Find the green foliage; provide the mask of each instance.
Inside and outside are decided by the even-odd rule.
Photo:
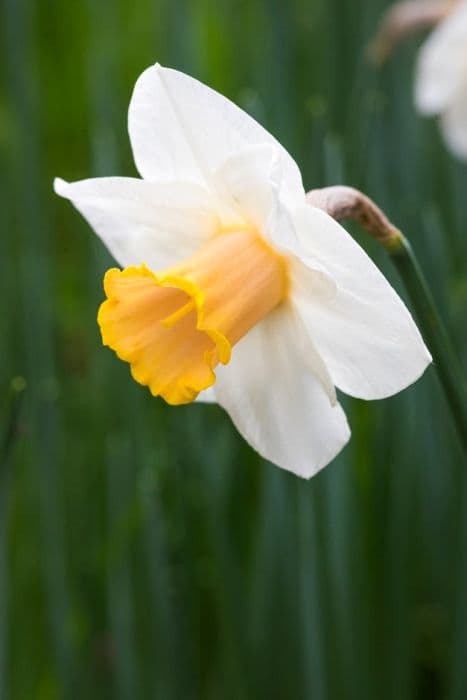
[[[466,345],[467,164],[455,163],[446,153],[435,124],[415,116],[412,103],[412,71],[416,42],[406,42],[389,66],[377,73],[366,64],[363,53],[384,4],[367,0],[198,0],[97,0],[57,3],[47,0],[2,0],[0,29],[2,41],[0,112],[2,255],[0,310],[0,392],[7,398],[13,377],[26,378],[16,436],[0,466],[0,698],[15,700],[73,698],[294,698],[368,700],[467,697],[467,481],[460,449],[432,368],[415,387],[378,404],[345,399],[354,437],[341,456],[309,483],[262,462],[243,442],[222,410],[214,406],[167,407],[131,380],[127,367],[101,346],[95,318],[109,256],[70,205],[51,192],[54,174],[71,180],[94,175],[135,174],[126,132],[126,109],[138,73],[156,60],[199,77],[253,113],[289,148],[301,166],[307,188],[342,182],[365,189],[409,237],[420,258],[457,349]],[[401,284],[380,250],[354,232],[401,292]],[[7,432],[14,399],[0,406],[0,418]]]

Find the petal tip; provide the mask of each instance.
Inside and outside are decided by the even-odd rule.
[[[69,183],[62,179],[63,178],[55,177],[53,181],[53,186],[54,192],[60,196],[64,197],[68,197],[66,193]]]
[[[298,467],[276,464],[281,468],[286,469],[302,479],[308,480],[317,475],[320,471],[333,462],[335,458],[339,455],[348,443],[351,437],[351,430],[348,423],[347,418],[339,402],[336,403],[333,409],[341,414],[341,429],[340,434],[320,460],[310,460],[306,466],[302,463],[302,465]]]

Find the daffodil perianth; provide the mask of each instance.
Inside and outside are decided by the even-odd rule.
[[[308,204],[297,164],[278,142],[253,119],[221,95],[184,74],[156,65],[146,70],[137,81],[129,109],[129,132],[136,164],[143,179],[110,177],[69,183],[56,179],[56,193],[70,199],[93,227],[123,269],[109,269],[104,282],[106,298],[97,314],[103,341],[130,365],[134,379],[173,405],[198,400],[219,403],[228,412],[240,432],[262,456],[295,473],[308,478],[332,460],[350,438],[349,428],[334,388],[364,399],[383,398],[399,391],[420,377],[431,358],[407,308],[364,252],[335,220],[319,209]]]

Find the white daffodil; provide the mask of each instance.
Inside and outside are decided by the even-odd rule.
[[[455,4],[453,9],[432,32],[420,50],[417,65],[415,98],[418,109],[425,115],[440,115],[441,128],[446,142],[454,154],[467,159],[467,0]]]
[[[55,192],[71,200],[98,234],[123,269],[111,269],[105,274],[104,287],[107,298],[100,307],[98,318],[104,343],[130,364],[133,378],[172,405],[198,400],[218,402],[228,412],[239,431],[262,456],[303,477],[310,477],[334,458],[351,436],[346,418],[336,398],[335,386],[348,394],[369,400],[393,395],[417,379],[431,359],[407,308],[367,256],[339,224],[319,209],[307,205],[300,173],[294,160],[268,132],[230,101],[187,75],[157,65],[146,70],[137,81],[129,108],[129,130],[136,166],[144,179],[112,177],[68,183],[56,179]]]

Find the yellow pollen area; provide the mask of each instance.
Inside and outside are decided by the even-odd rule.
[[[193,255],[170,268],[156,273],[144,266],[108,270],[104,278],[104,290],[107,298],[100,306],[98,317],[103,343],[113,349],[119,358],[130,363],[132,375],[137,382],[148,386],[153,395],[163,397],[169,404],[183,404],[194,400],[200,392],[215,383],[215,366],[229,363],[233,346],[285,298],[287,291],[286,260],[275,251],[255,232],[243,230],[223,233],[212,238]]]

